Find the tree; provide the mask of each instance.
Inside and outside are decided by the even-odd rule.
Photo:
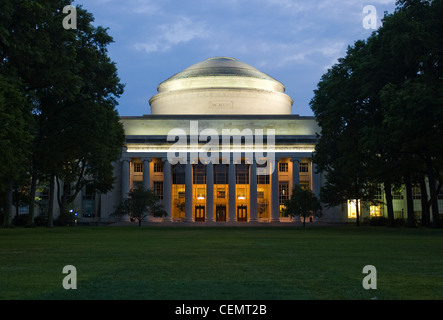
[[[38,180],[48,179],[50,187],[49,194],[51,198],[55,197],[54,190],[60,179],[72,186],[73,194],[69,197],[61,193],[57,195],[61,213],[65,212],[68,203],[87,185],[91,185],[98,192],[106,192],[111,189],[114,181],[112,162],[118,159],[124,139],[124,132],[116,110],[117,99],[123,92],[123,86],[118,78],[115,64],[109,59],[106,48],[112,41],[105,28],[92,26],[93,16],[81,7],[77,7],[78,25],[77,30],[64,30],[62,21],[65,16],[62,12],[63,7],[71,4],[71,0],[54,1],[50,0],[24,1],[6,0],[1,3],[0,11],[2,16],[0,24],[0,67],[17,77],[22,85],[23,90],[22,94],[29,102],[30,107],[22,113],[32,118],[32,141],[26,170],[31,175],[30,192],[31,202],[27,225],[31,227],[34,223],[34,204]],[[49,206],[48,226],[52,226],[53,207]]]
[[[30,123],[30,119],[27,115],[27,109],[29,106],[21,88],[19,83],[15,83],[15,78],[7,77],[5,73],[0,73],[0,121],[2,125],[0,132],[0,149],[2,153],[0,164],[0,194],[5,195],[5,202],[3,226],[7,227],[11,225],[12,214],[13,194],[14,185],[26,175],[26,165],[28,157],[28,148],[30,147],[31,137],[29,129]]]
[[[443,54],[442,1],[403,0],[397,2],[397,9],[393,14],[384,16],[382,27],[365,41],[360,40],[347,50],[347,54],[322,77],[311,103],[311,107],[322,130],[316,150],[317,155],[314,160],[322,171],[326,171],[328,177],[336,182],[327,185],[325,189],[341,185],[350,189],[349,198],[352,193],[370,197],[370,184],[383,184],[386,195],[388,211],[388,225],[393,225],[392,186],[405,183],[408,199],[408,225],[413,225],[412,183],[422,183],[422,175],[427,174],[433,212],[434,224],[439,222],[437,198],[439,188],[436,184],[442,153],[440,140],[443,135],[441,63]]]
[[[321,191],[321,201],[329,206],[335,206],[351,199],[359,200],[370,199],[374,197],[376,189],[370,178],[371,172],[366,149],[362,144],[361,139],[363,135],[365,126],[363,124],[368,123],[368,115],[372,106],[365,93],[361,88],[361,75],[359,71],[367,54],[367,47],[364,41],[357,41],[354,47],[348,48],[348,54],[324,74],[315,91],[315,95],[310,104],[321,130],[321,135],[318,139],[313,159],[320,171],[326,172],[327,182]],[[356,225],[360,224],[359,212],[357,211]]]
[[[167,216],[167,213],[159,203],[158,197],[152,189],[133,189],[128,193],[128,198],[123,200],[121,204],[115,209],[114,215],[119,216],[129,215],[132,220],[137,220],[140,227],[142,222],[147,216],[151,215],[155,217],[160,217]]]
[[[285,202],[285,214],[292,216],[298,216],[303,217],[303,226],[305,226],[305,221],[307,217],[315,216],[320,217],[322,214],[322,208],[320,202],[312,191],[308,189],[303,188],[298,185],[294,185],[290,199]]]

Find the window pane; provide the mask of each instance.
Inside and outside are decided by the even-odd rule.
[[[160,198],[158,199],[163,199],[163,181],[154,181],[154,190],[155,194]]]

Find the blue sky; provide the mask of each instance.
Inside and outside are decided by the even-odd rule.
[[[368,14],[363,12],[364,6],[371,5],[377,9],[378,27],[385,11],[392,13],[395,8],[395,0],[321,0],[315,1],[281,0],[125,0],[75,0],[73,5],[80,5],[95,16],[95,24],[109,28],[108,32],[115,40],[108,48],[110,58],[116,63],[121,81],[126,84],[125,92],[119,100],[118,112],[122,116],[138,116],[150,113],[149,100],[157,91],[158,84],[173,75],[196,63],[215,56],[229,56],[248,64],[282,82],[286,88],[286,92],[295,100],[292,113],[307,116],[313,115],[308,103],[322,75],[345,54],[348,46],[360,39],[365,39],[375,30],[363,28],[363,20]]]

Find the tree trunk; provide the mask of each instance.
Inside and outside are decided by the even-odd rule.
[[[406,190],[407,210],[407,220],[406,227],[415,227],[414,214],[414,208],[412,194],[412,186],[410,174],[406,174],[404,177],[404,181]]]
[[[53,227],[54,207],[54,195],[55,185],[54,181],[55,177],[54,174],[52,174],[50,175],[49,194],[49,199],[48,212],[48,216],[47,227]]]
[[[394,225],[394,219],[393,202],[393,198],[391,190],[391,183],[389,182],[384,182],[384,187],[386,198],[386,202],[388,214],[388,227],[393,227]]]
[[[34,222],[35,208],[35,201],[37,182],[37,174],[36,170],[33,170],[33,173],[31,178],[30,195],[29,209],[29,213],[27,218],[26,227],[33,227],[35,226]]]
[[[440,225],[439,220],[439,212],[438,203],[435,184],[434,172],[432,164],[432,160],[429,154],[426,154],[426,164],[428,179],[429,187],[430,191],[431,201],[432,215],[433,219],[432,226],[437,227]]]
[[[420,180],[421,198],[422,216],[421,225],[424,226],[428,226],[430,222],[430,212],[429,207],[427,190],[426,185],[425,176],[422,176]]]
[[[359,204],[358,206],[359,202],[358,199],[355,199],[356,203],[356,226],[358,227],[360,226],[359,211]]]
[[[12,227],[12,219],[13,191],[13,184],[12,179],[8,180],[8,186],[7,190],[5,194],[5,209],[3,223],[3,227],[8,228],[8,227]]]

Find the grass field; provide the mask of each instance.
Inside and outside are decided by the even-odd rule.
[[[262,300],[337,299],[443,299],[443,229],[417,229],[347,226],[343,227],[202,227],[68,227],[24,229],[0,229],[0,299],[120,299],[127,300],[142,299],[183,300],[206,299]],[[362,272],[364,265],[374,265],[377,270],[377,290],[365,290],[361,283],[365,276]],[[65,290],[61,284],[65,276],[62,272],[64,265],[74,265],[77,271],[77,290]]]

